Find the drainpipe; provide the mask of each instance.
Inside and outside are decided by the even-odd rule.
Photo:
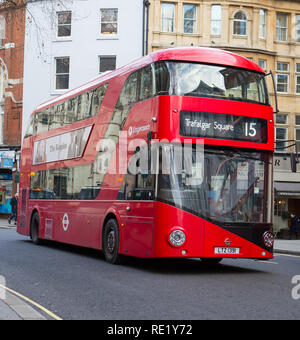
[[[143,40],[142,55],[144,56],[148,54],[148,43],[149,25],[149,10],[150,4],[149,0],[143,0]]]

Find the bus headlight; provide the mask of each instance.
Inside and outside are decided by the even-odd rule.
[[[272,232],[268,231],[266,231],[263,235],[263,239],[264,243],[268,248],[272,248],[274,243],[274,234]]]
[[[169,240],[172,245],[176,247],[180,247],[181,246],[185,243],[186,239],[186,237],[185,233],[181,230],[177,230],[179,229],[172,231],[169,236]]]

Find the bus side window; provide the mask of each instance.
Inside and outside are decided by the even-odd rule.
[[[36,114],[37,134],[47,131],[48,131],[48,116],[46,112],[43,111]]]
[[[136,103],[137,101],[138,80],[138,71],[131,74],[126,81],[126,82],[122,90],[118,103],[119,105],[124,107],[124,106]]]
[[[76,99],[77,99],[77,109],[75,115],[75,121],[78,121],[82,119],[82,95],[78,95]]]
[[[26,138],[34,135],[36,132],[35,119],[36,115],[34,114],[32,114],[30,118],[29,124],[28,124],[24,138]]]
[[[154,196],[154,192],[153,175],[149,173],[142,173],[140,162],[140,157],[136,152],[131,158],[129,162],[128,169],[127,173],[121,187],[118,195],[118,199],[133,200],[153,200]]]
[[[69,99],[66,105],[67,108],[65,113],[64,120],[64,124],[66,125],[74,122],[75,120],[75,104],[76,98],[73,98]]]
[[[161,61],[154,64],[155,70],[155,82],[156,86],[155,95],[168,94],[169,94],[170,88],[170,74],[166,62],[162,61]]]
[[[152,182],[153,176],[150,174],[145,174],[139,173],[137,176],[136,180],[135,197],[136,200],[153,200],[154,195],[153,193],[153,189]]]
[[[153,97],[153,77],[151,64],[141,70],[140,90],[139,96],[139,100],[142,101],[147,99]]]
[[[95,89],[94,92],[92,104],[92,109],[91,107],[92,112],[92,116],[94,116],[98,115],[99,111],[101,106],[108,87],[108,83],[104,84]]]
[[[130,75],[126,81],[119,98],[111,121],[109,125],[114,125],[117,127],[118,131],[122,130],[131,108],[133,104],[137,102],[138,80],[139,72],[135,72]],[[108,132],[104,138],[109,138]],[[114,135],[116,134],[114,131]]]

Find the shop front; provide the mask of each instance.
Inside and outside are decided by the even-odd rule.
[[[12,197],[14,192],[16,191],[14,181],[15,177],[17,173],[17,168],[15,165],[16,152],[9,150],[7,151],[0,151],[0,214],[11,214],[11,208],[10,201]]]
[[[300,167],[298,164],[297,173],[292,173],[291,169],[290,156],[288,155],[275,155],[274,160],[274,228],[275,232],[279,232],[282,229],[288,229],[290,221],[290,215],[292,212],[300,217]]]

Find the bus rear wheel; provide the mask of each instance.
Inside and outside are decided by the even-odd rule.
[[[120,264],[121,262],[121,255],[117,252],[119,252],[119,227],[117,221],[114,219],[109,219],[105,225],[104,227],[103,234],[103,250],[105,257],[106,261],[112,264]]]
[[[41,244],[41,240],[39,237],[39,216],[37,212],[35,212],[32,217],[31,219],[30,230],[30,235],[31,239],[34,244],[39,245]]]

